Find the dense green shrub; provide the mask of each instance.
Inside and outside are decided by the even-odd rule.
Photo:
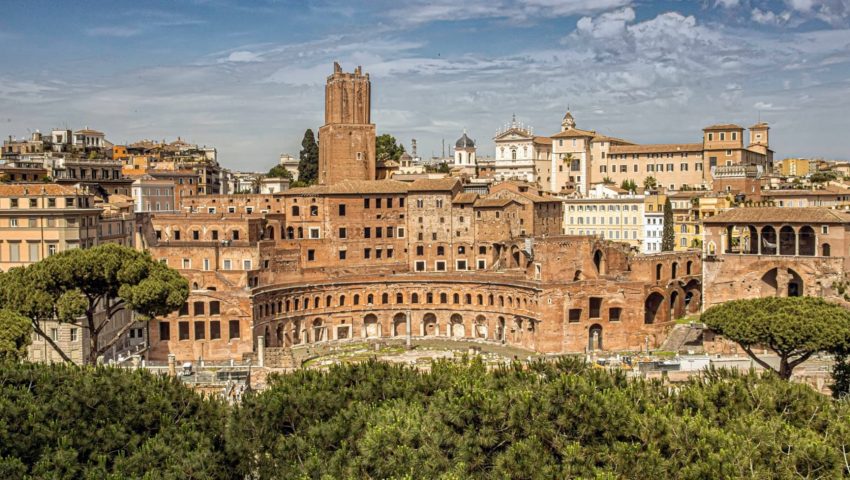
[[[480,361],[436,362],[428,373],[377,361],[271,377],[269,390],[247,395],[240,406],[228,409],[222,403],[199,396],[172,379],[113,369],[5,363],[0,366],[0,478],[110,478],[359,479],[363,478],[428,479],[670,478],[675,479],[736,478],[850,478],[845,452],[850,453],[850,405],[772,375],[711,372],[680,385],[629,379],[622,373],[610,373],[575,360],[488,369]]]
[[[672,388],[658,382],[631,380],[567,359],[554,363],[537,363],[526,369],[517,365],[488,372],[480,362],[435,363],[430,374],[378,362],[336,367],[327,372],[304,371],[275,378],[267,392],[249,396],[235,412],[227,434],[231,456],[241,459],[240,474],[254,473],[261,478],[505,478],[839,478],[850,475],[843,452],[850,449],[850,408],[802,385],[787,383],[774,376],[715,372]]]
[[[136,478],[178,479],[187,478],[233,478],[223,448],[223,434],[228,412],[220,402],[205,399],[171,378],[160,377],[141,371],[7,362],[0,365],[0,478],[21,478],[25,477],[69,479]]]

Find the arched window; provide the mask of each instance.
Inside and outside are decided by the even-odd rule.
[[[691,275],[692,273],[692,267],[693,263],[692,261],[688,261],[686,264],[686,275]]]
[[[360,301],[360,297],[359,294],[355,294],[353,297],[353,305],[359,305]]]
[[[466,294],[465,297],[465,303],[468,304],[472,304],[472,295],[470,294]]]
[[[512,160],[516,160],[517,158],[517,153],[516,149],[511,149]]]
[[[345,304],[346,299],[345,295],[340,295],[339,300],[339,306],[344,306]]]
[[[499,296],[499,305],[500,307],[504,307],[504,298],[503,296]]]
[[[332,301],[332,296],[330,295],[329,294],[326,298],[326,308],[327,308],[331,307]]]
[[[368,294],[367,297],[367,304],[370,305],[374,304],[374,298],[373,294]]]
[[[491,293],[488,298],[488,302],[490,306],[493,306],[494,304],[494,297]]]
[[[656,267],[656,281],[661,280],[662,272],[663,267],[662,264],[657,264]]]
[[[399,292],[399,293],[396,294],[396,302],[397,304],[401,304],[404,303],[404,299],[403,294]]]
[[[483,305],[484,301],[483,299],[483,295],[479,294],[477,296],[477,301],[478,305]]]
[[[290,310],[291,304],[289,299],[288,298],[285,302],[285,312],[289,312]]]
[[[314,297],[314,308],[318,309],[320,306],[320,299],[317,295],[316,297]]]
[[[447,295],[445,292],[441,292],[443,293],[440,293],[440,303],[444,304],[447,303]]]
[[[426,303],[431,304],[433,303],[433,293],[429,292],[426,295]]]
[[[418,293],[413,293],[411,296],[411,303],[415,304],[419,303],[419,297]]]
[[[385,292],[385,293],[382,294],[382,304],[388,304],[389,302],[389,294]]]
[[[453,296],[453,303],[455,304],[459,304],[460,302],[460,295],[457,293],[456,292]]]

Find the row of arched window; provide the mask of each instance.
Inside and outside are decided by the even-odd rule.
[[[363,304],[368,305],[378,304],[375,300],[380,300],[379,304],[391,304],[391,293],[385,292],[378,297],[371,293],[361,296],[361,294],[353,294],[350,299],[344,293],[337,296],[326,295],[323,302],[321,296],[309,296],[289,298],[256,306],[257,316],[266,316],[312,309],[340,307],[351,305],[355,306]],[[517,296],[473,294],[469,293],[464,294],[456,293],[450,295],[446,292],[435,293],[430,291],[422,294],[415,292],[406,297],[402,292],[397,292],[394,296],[394,304],[406,304],[406,298],[408,299],[410,304],[443,304],[492,306],[527,309],[530,302],[534,307],[535,301],[523,297]]]

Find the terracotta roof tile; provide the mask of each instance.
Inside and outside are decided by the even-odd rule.
[[[30,196],[47,195],[57,196],[66,195],[74,195],[83,194],[83,192],[72,186],[61,185],[50,183],[39,184],[0,184],[0,197]]]
[[[756,223],[807,223],[811,224],[834,223],[850,223],[850,215],[841,211],[825,208],[807,207],[803,208],[781,207],[754,207],[750,208],[735,208],[704,219],[703,222],[707,224]]]
[[[474,192],[463,192],[456,195],[452,201],[452,203],[459,204],[469,204],[474,203],[478,198],[478,194]]]
[[[285,196],[308,195],[337,194],[377,194],[400,193],[407,193],[408,187],[405,183],[392,180],[347,180],[331,185],[317,185],[306,187],[293,188],[282,192]]]
[[[460,179],[448,177],[447,178],[433,179],[421,179],[413,181],[408,187],[408,191],[448,191],[453,190],[460,184]]]
[[[552,144],[552,139],[548,137],[542,136],[535,136],[533,140],[536,143],[550,145]]]
[[[517,201],[511,198],[479,198],[474,204],[474,208],[486,208],[503,207]]]
[[[590,130],[584,130],[573,128],[555,134],[550,137],[553,138],[561,138],[584,137],[593,137],[597,135],[596,131]]]
[[[734,129],[743,130],[743,127],[736,124],[730,124],[717,124],[708,126],[703,129],[704,131],[711,130],[723,130]]]

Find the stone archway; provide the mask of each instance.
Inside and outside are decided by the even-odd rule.
[[[804,295],[804,289],[805,285],[802,279],[798,273],[792,269],[788,268],[781,268],[777,267],[766,272],[761,278],[761,297],[767,297],[774,296],[781,297],[792,296],[800,296]]]
[[[505,342],[506,330],[506,321],[504,317],[500,316],[498,318],[497,331],[497,335],[496,339],[503,343]]]
[[[327,330],[322,319],[321,318],[317,318],[312,321],[313,336],[314,342],[328,341],[327,334]]]
[[[399,337],[407,335],[407,317],[405,313],[396,313],[393,318],[393,336]]]
[[[465,328],[461,314],[453,314],[450,318],[450,333],[451,337],[456,338],[461,338],[465,337]]]
[[[816,256],[817,242],[815,233],[813,228],[807,225],[800,228],[798,236],[798,254],[802,256]]]
[[[593,324],[588,331],[588,351],[594,351],[603,349],[602,326],[598,324]]]
[[[657,292],[652,292],[647,297],[645,301],[645,318],[644,320],[645,324],[651,324],[664,321],[664,315],[663,306],[665,302],[665,297]]]
[[[669,317],[670,320],[674,320],[681,317],[683,313],[684,307],[682,300],[683,300],[683,296],[678,292],[680,291],[674,289],[670,294],[669,299],[670,314]]]
[[[760,237],[761,245],[761,251],[763,255],[778,255],[778,243],[776,231],[772,226],[766,226],[762,228]]]
[[[482,315],[478,315],[475,320],[475,329],[474,334],[475,338],[486,339],[488,335],[488,330],[486,318]]]
[[[797,238],[796,237],[796,233],[792,227],[786,225],[781,228],[779,232],[779,255],[786,255],[791,256],[795,255]]]
[[[372,314],[369,314],[364,317],[364,336],[368,338],[376,338],[380,337],[380,326],[376,315]]]
[[[684,304],[685,312],[691,314],[699,312],[701,297],[701,293],[700,282],[695,279],[687,283],[684,288]]]
[[[437,336],[439,333],[438,329],[437,318],[434,313],[426,313],[423,318],[422,323],[422,336]]]

